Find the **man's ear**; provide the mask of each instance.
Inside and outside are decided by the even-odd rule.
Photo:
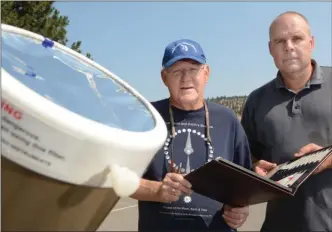
[[[269,52],[272,57],[272,50],[271,45],[272,47],[271,42],[270,40],[268,43]]]
[[[311,52],[314,50],[315,46],[315,40],[314,36],[311,36],[310,42],[311,46]]]
[[[168,87],[166,77],[167,79],[166,72],[163,68],[163,70],[161,70],[161,77],[163,82],[166,87]]]
[[[207,83],[209,79],[210,75],[210,66],[207,64],[206,63],[204,70],[205,74],[204,79],[205,79],[205,83]]]

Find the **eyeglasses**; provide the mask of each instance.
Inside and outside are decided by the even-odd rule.
[[[180,79],[184,77],[185,77],[186,73],[190,76],[188,77],[194,78],[198,76],[200,72],[205,66],[204,65],[200,65],[202,66],[187,68],[189,69],[178,69],[171,71],[168,72],[171,77],[176,79]]]

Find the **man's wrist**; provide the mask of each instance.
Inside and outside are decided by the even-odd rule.
[[[148,182],[149,188],[148,188],[150,192],[151,200],[153,201],[160,202],[161,200],[159,193],[160,189],[162,185],[162,182],[152,181],[147,180]]]
[[[332,169],[332,157],[331,155],[328,159],[329,162],[328,167],[328,168]]]
[[[142,201],[151,201],[160,202],[161,200],[159,194],[158,195],[161,186],[162,184],[162,182],[154,181],[143,179],[141,179],[139,188],[131,197],[137,200]]]

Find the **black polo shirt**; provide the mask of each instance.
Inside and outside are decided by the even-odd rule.
[[[322,146],[332,145],[332,68],[319,66],[314,59],[312,61],[314,68],[312,78],[300,92],[296,93],[286,88],[282,80],[280,72],[278,72],[277,77],[268,83],[252,92],[248,97],[241,120],[248,137],[253,157],[259,160],[262,159],[270,162],[281,163],[286,161],[293,157],[295,152],[301,147],[310,143],[315,143]],[[305,184],[301,186],[295,197],[284,198],[269,202],[267,208],[266,218],[263,225],[262,231],[279,231],[283,230],[294,231],[332,231],[332,169],[329,169],[308,179]]]

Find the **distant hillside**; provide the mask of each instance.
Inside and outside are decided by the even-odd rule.
[[[206,100],[217,103],[217,104],[221,104],[233,110],[238,116],[239,117],[242,115],[243,109],[244,104],[247,98],[247,96],[232,96],[228,97],[224,96],[219,96],[221,97],[217,97],[207,98]]]

